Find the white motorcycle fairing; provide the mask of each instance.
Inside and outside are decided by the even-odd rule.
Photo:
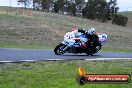
[[[69,47],[74,46],[76,47],[80,47],[80,44],[78,43],[74,43],[76,42],[76,40],[80,41],[80,43],[83,43],[88,41],[88,40],[84,34],[82,33],[78,33],[76,36],[73,32],[69,32],[65,34],[67,35],[64,36],[64,41],[62,43],[69,46]]]

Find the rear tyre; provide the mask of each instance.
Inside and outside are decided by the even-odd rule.
[[[61,43],[55,47],[54,52],[56,55],[60,55],[64,54],[64,51],[63,53],[61,49],[62,49],[65,45]]]

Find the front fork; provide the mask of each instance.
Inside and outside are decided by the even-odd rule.
[[[66,52],[69,47],[67,43],[63,41],[62,43],[65,45],[61,48],[62,53],[63,52]]]

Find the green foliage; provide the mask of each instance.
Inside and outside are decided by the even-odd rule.
[[[77,12],[76,4],[72,2],[68,1],[65,3],[67,4],[67,8],[66,8],[69,14],[75,16],[76,16],[76,10]]]
[[[88,0],[88,2],[87,2],[84,0],[33,0],[33,9],[36,10],[41,10],[47,12],[51,11],[52,12],[58,13],[71,15],[74,16],[81,16],[85,18],[92,19],[90,20],[95,20],[103,22],[105,22],[109,20],[113,20],[115,13],[116,15],[119,9],[119,7],[117,7],[117,0],[109,0],[107,3],[107,0]],[[18,0],[19,3],[24,4],[25,8],[30,4],[31,4],[31,0]],[[123,24],[125,27],[125,25],[127,22],[127,20],[125,20]],[[122,23],[114,23],[119,25]]]
[[[85,0],[33,0],[33,3],[34,9],[36,5],[38,9],[42,9],[44,11],[49,11],[49,8],[52,8],[55,13],[59,13],[57,12],[64,14],[64,13],[75,16],[81,13],[84,18],[89,18],[87,19],[95,20],[103,22],[105,22],[112,19],[113,17],[114,19],[114,15],[118,13],[119,7],[117,7],[117,0],[111,0],[108,2],[105,0],[88,0],[88,2],[85,2]],[[125,20],[123,24],[125,27],[125,25],[127,22],[127,20],[123,18]],[[122,24],[120,23],[118,23],[114,21],[113,23],[120,25]],[[39,8],[40,7],[42,8]]]
[[[25,8],[25,9],[31,4],[31,0],[17,0],[18,4],[23,4]]]
[[[65,1],[66,0],[58,0],[54,2],[54,12],[57,13],[60,11],[62,12],[64,7]]]
[[[75,0],[76,7],[77,11],[77,13],[82,13],[82,9],[83,9],[86,3],[85,0]]]
[[[106,2],[106,0],[88,0],[87,4],[86,2],[86,8],[85,6],[82,10],[82,13],[83,17],[94,20],[96,19],[100,21],[104,22],[108,20],[110,20],[114,13],[115,14],[116,14],[119,8],[117,6],[116,8],[117,2],[116,0],[110,0],[110,2]]]
[[[0,64],[0,88],[131,88],[132,84],[132,83],[126,84],[85,84],[81,86],[76,82],[76,78],[78,74],[78,69],[79,65],[82,65],[85,70],[87,74],[131,74],[132,72],[132,60],[114,60],[96,61],[77,61],[73,60],[75,61],[45,61],[33,62],[17,63],[11,64],[13,63],[5,64]]]
[[[96,11],[95,6],[96,8],[95,1],[91,0],[88,0],[87,4],[86,2],[86,7],[84,7],[82,13],[83,11],[82,15],[83,13],[83,17],[85,17],[89,19],[95,19]]]
[[[110,10],[112,18],[114,15],[115,14],[116,14],[119,9],[119,7],[117,7],[117,0],[110,0],[108,3]]]
[[[41,4],[42,10],[49,11],[49,4],[50,4],[52,0],[41,0]]]
[[[40,0],[33,0],[33,9],[35,10],[39,10],[39,7],[41,4]]]
[[[50,5],[53,1],[54,0],[33,0],[33,8],[34,10],[38,10],[49,11]]]
[[[120,26],[126,26],[127,22],[128,22],[128,18],[126,16],[119,14],[115,14],[112,21],[112,24],[116,24]]]

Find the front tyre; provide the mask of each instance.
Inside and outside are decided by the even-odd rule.
[[[56,55],[61,55],[65,53],[63,52],[62,49],[63,48],[66,46],[62,43],[61,43],[55,47],[54,52]]]
[[[95,50],[94,54],[98,52],[101,48],[102,47],[100,43],[96,48],[96,52]]]

